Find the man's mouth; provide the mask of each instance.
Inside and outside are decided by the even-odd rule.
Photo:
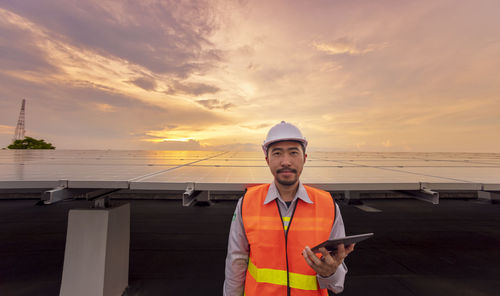
[[[280,169],[276,172],[279,174],[280,173],[296,173],[298,172],[294,169]]]

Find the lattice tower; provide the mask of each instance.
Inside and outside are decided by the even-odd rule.
[[[23,140],[25,137],[25,99],[23,99],[19,117],[15,131],[15,133],[13,141],[18,140]]]

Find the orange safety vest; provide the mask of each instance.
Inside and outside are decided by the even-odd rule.
[[[313,203],[309,204],[298,198],[295,210],[290,219],[287,232],[285,230],[281,215],[276,201],[263,205],[270,185],[266,184],[249,188],[244,196],[242,204],[242,217],[245,231],[250,247],[249,260],[245,284],[245,296],[262,295],[271,295],[275,296],[286,295],[300,296],[311,295],[328,295],[327,289],[320,289],[317,282],[316,273],[307,263],[303,257],[302,252],[306,245],[312,247],[328,239],[335,219],[335,208],[333,200],[328,192],[307,186],[303,186]]]

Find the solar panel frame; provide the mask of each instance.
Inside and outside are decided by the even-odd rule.
[[[0,189],[47,189],[54,188],[60,185],[60,181],[58,180],[44,181],[25,181],[21,180],[9,181],[0,180]]]
[[[500,191],[500,184],[483,183],[482,186],[482,190],[487,191]]]

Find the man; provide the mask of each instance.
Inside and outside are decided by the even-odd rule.
[[[307,142],[298,128],[291,124],[283,121],[270,129],[262,147],[264,151],[266,161],[274,177],[273,183],[251,187],[239,201],[234,214],[229,237],[225,271],[224,296],[283,295],[328,295],[327,289],[337,293],[342,292],[347,269],[343,261],[348,254],[353,251],[354,245],[346,247],[341,244],[335,254],[330,254],[325,248],[321,248],[321,258],[313,253],[310,248],[326,240],[345,236],[345,230],[338,206],[334,202],[329,193],[302,184],[299,179],[307,157],[306,150]]]

